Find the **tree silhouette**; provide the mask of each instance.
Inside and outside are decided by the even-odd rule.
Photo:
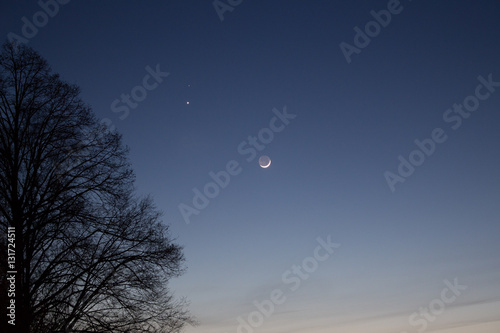
[[[96,120],[90,109],[79,97],[79,88],[61,81],[58,75],[53,73],[45,60],[31,48],[5,43],[0,54],[0,228],[5,236],[9,227],[15,227],[16,305],[16,326],[6,324],[6,315],[2,316],[3,331],[28,332],[176,332],[192,321],[185,307],[185,302],[174,298],[167,286],[169,279],[182,273],[184,260],[181,247],[173,243],[151,199],[136,197],[133,186],[134,176],[127,159],[128,151],[122,144],[120,135],[109,131]],[[2,236],[0,243],[1,306],[4,312],[8,301],[5,280],[8,268],[6,258],[6,237]]]

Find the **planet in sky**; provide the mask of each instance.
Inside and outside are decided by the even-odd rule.
[[[259,165],[263,168],[268,168],[271,164],[271,159],[266,155],[264,155],[259,158]]]

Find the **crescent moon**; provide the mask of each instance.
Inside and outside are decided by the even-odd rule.
[[[271,159],[267,156],[261,156],[259,159],[259,165],[263,168],[268,168],[271,164]]]

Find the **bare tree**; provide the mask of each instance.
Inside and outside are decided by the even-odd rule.
[[[53,73],[45,60],[30,48],[5,43],[0,56],[0,229],[6,234],[8,227],[15,227],[16,264],[16,325],[7,328],[17,332],[176,332],[192,321],[185,307],[185,302],[174,298],[166,286],[169,279],[182,273],[184,260],[181,247],[173,243],[168,232],[150,198],[138,198],[134,193],[134,176],[127,159],[128,150],[122,145],[120,134],[110,132],[96,120],[91,111],[79,98],[79,89],[60,80],[59,76]],[[5,258],[1,257],[0,277],[5,276],[7,269]],[[2,254],[6,253],[4,236],[0,243]],[[2,290],[1,301],[4,310],[6,290]]]

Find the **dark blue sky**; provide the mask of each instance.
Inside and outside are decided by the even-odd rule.
[[[71,1],[55,10],[54,1],[47,0],[50,17],[36,1],[5,1],[0,4],[1,32],[5,39],[15,33],[43,55],[64,80],[81,86],[83,98],[99,116],[123,134],[137,178],[138,194],[152,194],[178,242],[184,246],[189,271],[171,284],[175,294],[187,297],[201,325],[186,330],[190,333],[233,332],[387,332],[498,333],[500,329],[500,190],[500,66],[500,2],[492,1],[279,1],[220,0],[233,11],[225,11],[221,21],[211,1]],[[235,174],[220,178],[226,183],[203,209],[193,206],[193,195],[213,181],[209,174],[225,170],[229,161]],[[370,41],[346,59],[339,45],[364,42],[354,29],[364,30],[368,22]],[[250,163],[237,149],[250,149],[254,136],[261,151]],[[259,167],[257,159],[267,154],[273,162],[267,170]],[[182,204],[198,212],[185,218],[178,207]],[[272,119],[285,110],[291,117],[284,121]],[[385,27],[370,22],[375,20],[371,10],[378,13]],[[329,239],[339,247],[323,246]],[[385,13],[392,11],[390,23]],[[425,144],[420,149],[415,140]]]

